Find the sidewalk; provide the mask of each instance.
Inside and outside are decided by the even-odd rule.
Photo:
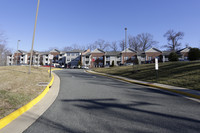
[[[90,70],[87,70],[85,71],[93,74],[96,74],[109,77],[125,81],[130,83],[139,84],[141,85],[153,87],[169,91],[175,93],[177,93],[183,95],[187,97],[198,99],[200,99],[200,91],[193,90],[185,88],[172,86],[168,85],[161,84],[157,83],[154,83],[142,81],[131,79],[119,76],[112,75],[108,74],[95,72]]]

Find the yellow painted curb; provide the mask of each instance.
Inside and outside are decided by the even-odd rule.
[[[52,78],[50,82],[42,93],[30,102],[20,108],[8,115],[1,119],[0,120],[0,129],[1,129],[7,125],[15,119],[21,115],[25,112],[27,111],[31,108],[43,98],[49,90],[49,89],[52,85],[54,80],[54,76],[52,74]],[[52,69],[52,71],[57,70],[62,70],[60,69]],[[49,73],[49,70],[48,71]]]
[[[132,81],[116,77],[109,75],[104,74],[102,73],[98,73],[90,72],[86,70],[86,72],[99,75],[113,78],[125,81],[130,83],[139,84],[141,85],[153,87],[169,91],[183,95],[194,98],[199,99],[200,99],[200,96],[193,94],[192,94],[185,92],[176,90],[163,87],[161,87],[156,85],[141,83]]]

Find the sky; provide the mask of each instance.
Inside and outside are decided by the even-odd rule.
[[[42,51],[47,50],[50,48],[56,47],[60,49],[67,46],[73,46],[76,44],[81,46],[85,46],[94,42],[99,39],[103,39],[108,42],[124,40],[125,36],[125,32],[124,28],[127,27],[127,34],[134,36],[141,33],[148,33],[152,34],[155,41],[160,42],[154,47],[162,49],[162,46],[168,43],[166,38],[162,37],[168,30],[172,29],[177,32],[180,31],[184,32],[184,38],[180,41],[183,48],[187,44],[192,47],[200,47],[200,0],[40,0],[40,4],[37,22],[35,37],[34,50]],[[3,32],[7,39],[7,46],[16,52],[17,47],[17,41],[21,40],[19,44],[19,49],[29,51],[31,48],[33,34],[37,4],[38,0],[0,0],[0,32]]]

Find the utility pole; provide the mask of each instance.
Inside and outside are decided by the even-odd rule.
[[[31,66],[33,53],[33,48],[35,35],[36,26],[38,13],[40,0],[38,0],[37,8],[35,22],[34,29],[32,43],[31,52],[30,63],[29,68],[29,72],[28,72],[30,75],[31,71]]]
[[[17,63],[18,57],[18,49],[20,40],[18,40],[17,45],[17,54],[16,65],[19,63]]]
[[[127,45],[127,28],[125,28],[125,59],[127,63],[126,55]]]

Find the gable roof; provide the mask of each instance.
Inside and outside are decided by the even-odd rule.
[[[17,50],[16,53],[28,53],[25,51],[21,50]]]
[[[106,53],[104,51],[98,48],[95,49],[95,50],[90,53]]]
[[[145,51],[145,53],[148,52],[158,52],[162,53],[163,52],[155,48],[150,48],[149,50]]]
[[[109,51],[105,53],[105,55],[114,56],[120,55],[122,53],[119,51]]]
[[[56,52],[60,53],[60,51],[56,49],[54,49],[49,52]]]
[[[184,52],[189,52],[191,48],[192,47],[185,47],[185,48],[178,50],[177,53]]]
[[[137,53],[138,52],[130,48],[126,48],[128,49],[123,50],[122,53],[126,53],[124,52],[130,53],[128,52],[133,52]]]

